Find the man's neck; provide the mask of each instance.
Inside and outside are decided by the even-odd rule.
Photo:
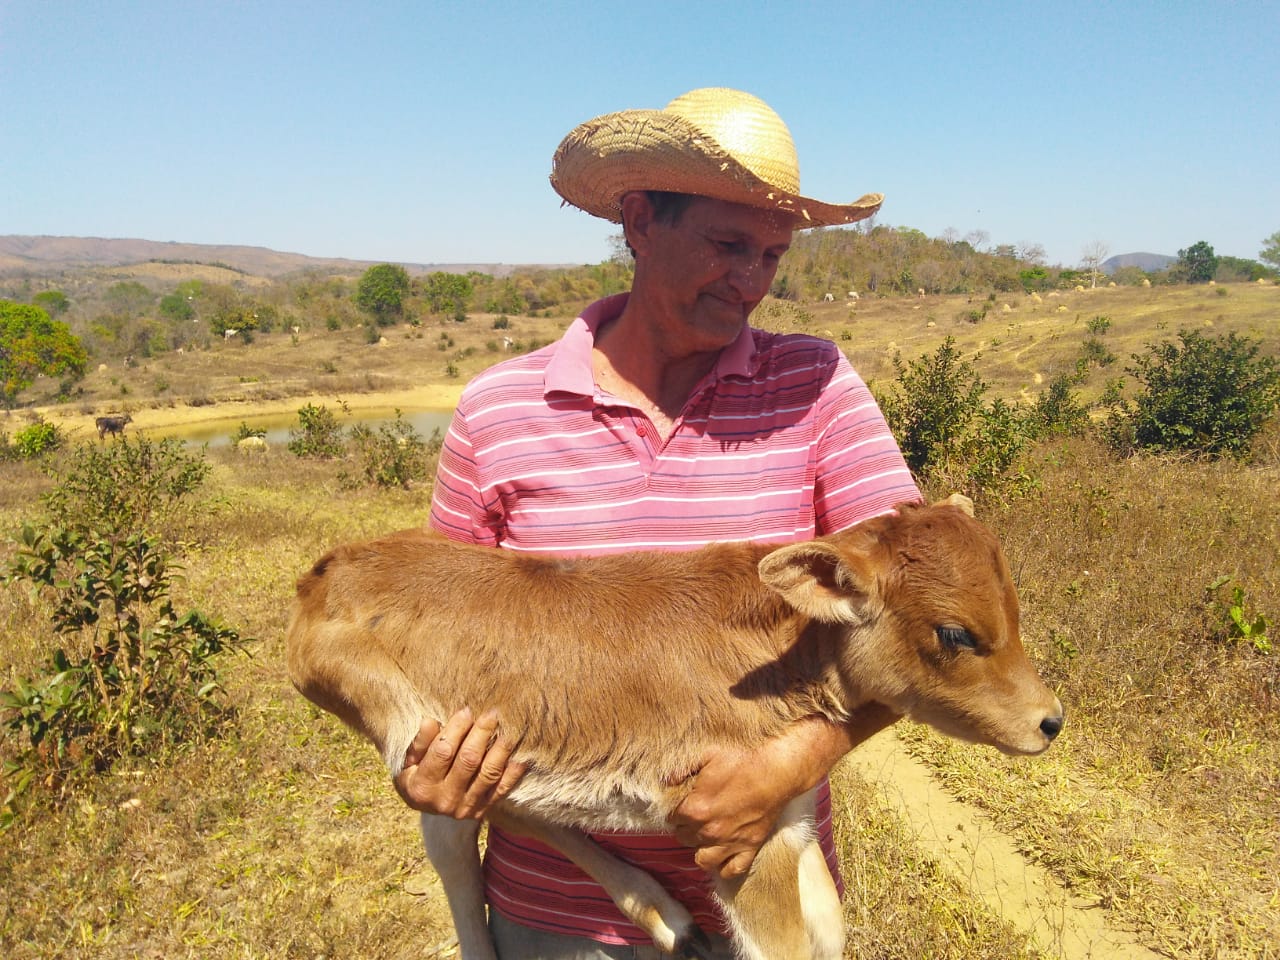
[[[670,344],[659,342],[656,326],[645,319],[641,311],[633,311],[629,303],[620,316],[596,332],[593,354],[593,366],[598,382],[612,392],[651,411],[655,408],[672,422],[677,418],[697,385],[716,363],[721,350],[680,354],[672,351]]]

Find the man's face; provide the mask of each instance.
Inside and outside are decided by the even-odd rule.
[[[670,347],[676,350],[700,351],[720,349],[736,339],[753,309],[767,293],[775,277],[780,259],[791,244],[794,219],[789,215],[701,197],[693,199],[675,225],[654,223],[646,233],[647,242],[637,249],[637,281],[643,276],[645,290],[660,306],[657,319]]]

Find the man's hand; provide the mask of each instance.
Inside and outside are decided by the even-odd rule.
[[[463,708],[451,717],[442,728],[436,720],[425,720],[406,753],[404,766],[394,781],[397,792],[410,807],[420,811],[462,819],[482,817],[489,808],[508,794],[526,770],[525,764],[510,760],[515,744],[504,737],[497,737],[498,713],[490,709],[475,720],[469,708]]]
[[[728,879],[745,874],[787,803],[816,785],[847,751],[898,719],[898,715],[877,703],[860,708],[846,725],[838,725],[817,717],[794,723],[784,733],[754,750],[714,750],[708,753],[694,776],[690,793],[672,814],[671,821],[678,841],[697,849],[694,860],[706,871]]]

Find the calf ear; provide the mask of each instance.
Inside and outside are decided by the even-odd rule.
[[[948,505],[956,507],[960,509],[970,517],[974,517],[974,508],[972,500],[968,497],[959,493],[954,493],[945,499],[937,502],[936,506]]]
[[[867,617],[869,605],[876,593],[875,579],[868,559],[843,554],[830,545],[818,541],[784,546],[769,553],[759,562],[758,569],[762,582],[778,593],[797,611],[814,619],[827,622],[859,622]]]

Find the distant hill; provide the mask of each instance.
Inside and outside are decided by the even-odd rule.
[[[1126,267],[1137,267],[1145,272],[1157,272],[1165,269],[1177,261],[1177,257],[1165,255],[1139,252],[1113,256],[1102,263],[1100,268],[1108,275],[1114,274],[1118,269]]]
[[[0,235],[0,276],[90,267],[113,267],[153,261],[223,265],[254,276],[275,277],[312,269],[359,272],[374,264],[384,262],[314,257],[251,246],[152,241],[148,240],[42,236]],[[472,270],[502,277],[517,268],[513,265],[495,264],[433,264],[401,263],[410,274],[438,271],[464,273]]]

